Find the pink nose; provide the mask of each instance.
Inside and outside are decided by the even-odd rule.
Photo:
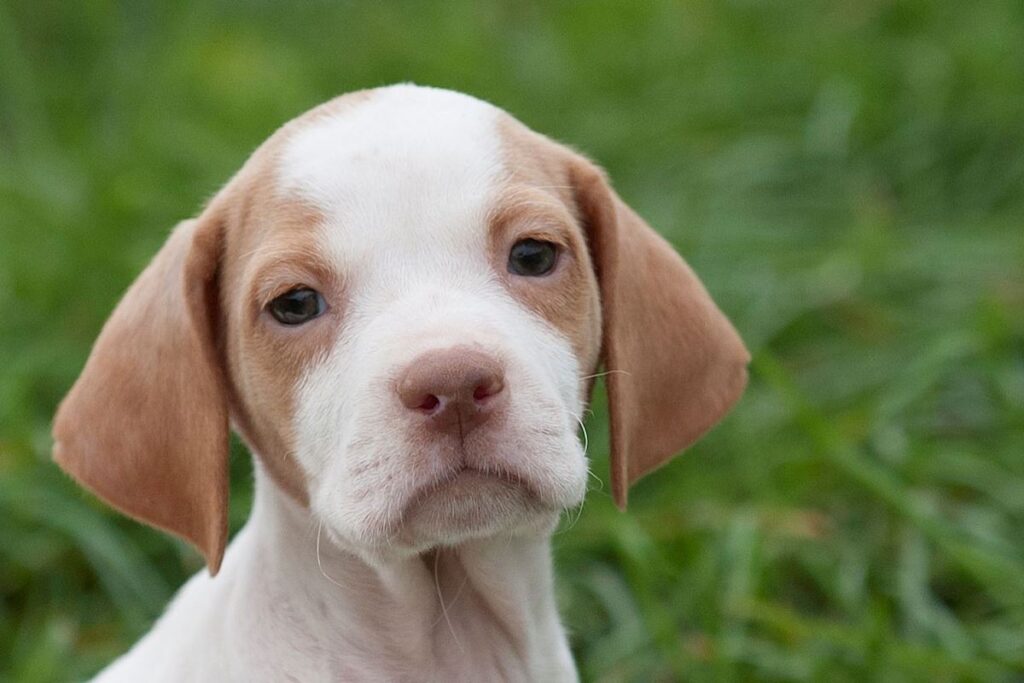
[[[463,346],[428,352],[415,359],[399,377],[396,389],[402,404],[410,410],[423,416],[432,428],[463,435],[480,425],[500,410],[508,393],[504,390],[504,370],[502,364],[491,356],[478,350]]]

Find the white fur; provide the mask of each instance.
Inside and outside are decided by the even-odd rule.
[[[576,433],[581,404],[578,363],[566,338],[508,294],[487,255],[487,216],[505,172],[497,129],[497,109],[464,95],[408,85],[377,91],[367,101],[318,120],[289,140],[278,161],[278,191],[311,202],[325,217],[315,246],[345,279],[344,322],[333,349],[297,381],[296,454],[310,488],[311,510],[294,504],[257,465],[257,497],[251,520],[232,542],[218,577],[198,573],[183,589],[152,631],[99,679],[105,681],[173,680],[246,681],[563,681],[577,678],[553,599],[549,536],[561,510],[581,503],[586,483],[586,460]],[[425,443],[394,394],[394,378],[420,353],[457,345],[476,346],[504,362],[509,396],[507,426],[468,434],[462,455],[475,469],[509,471],[531,485],[541,501],[528,502],[494,484],[463,490],[464,498],[441,502],[419,518],[402,519],[403,509],[424,483],[451,476],[451,445]]]
[[[96,679],[101,683],[151,681],[270,682],[289,681],[572,681],[577,676],[554,603],[548,543],[532,538],[497,538],[468,542],[460,549],[457,567],[438,567],[415,558],[371,566],[321,539],[307,512],[288,499],[262,472],[257,473],[257,497],[250,520],[230,544],[219,575],[199,572],[182,588],[161,619],[144,638]]]

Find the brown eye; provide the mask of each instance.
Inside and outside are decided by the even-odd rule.
[[[524,239],[514,244],[510,252],[508,262],[508,272],[525,277],[537,277],[545,275],[552,271],[557,261],[558,249],[554,243],[533,239]]]
[[[274,318],[281,324],[291,326],[300,325],[321,315],[325,309],[325,303],[322,296],[315,290],[308,288],[296,288],[274,299],[268,304],[267,309]]]

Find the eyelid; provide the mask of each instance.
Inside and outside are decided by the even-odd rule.
[[[338,286],[333,270],[322,260],[322,256],[312,250],[276,247],[259,250],[245,269],[243,276],[247,284],[249,305],[261,310],[273,299],[291,290],[304,287],[312,289],[326,296],[328,292],[337,292]]]
[[[264,309],[277,298],[295,290],[306,289],[312,290],[322,297],[322,293],[317,287],[301,282],[296,282],[291,284],[283,283],[276,283],[259,291],[256,298],[259,308]]]
[[[526,240],[533,240],[543,242],[551,243],[560,251],[568,251],[570,248],[569,241],[564,235],[557,231],[543,228],[536,228],[532,229],[527,229],[515,235],[510,247]]]

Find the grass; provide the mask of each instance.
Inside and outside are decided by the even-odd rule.
[[[538,129],[583,149],[606,166],[623,196],[675,243],[737,325],[754,354],[752,385],[736,411],[702,443],[636,488],[627,515],[615,511],[606,487],[593,490],[578,522],[555,536],[560,595],[583,677],[592,681],[750,680],[1009,681],[1024,678],[1024,91],[1024,7],[1013,1],[802,2],[498,3],[131,3],[4,0],[0,16],[0,679],[29,682],[87,677],[138,637],[200,560],[182,545],[115,515],[71,484],[49,461],[49,420],[115,301],[178,220],[192,214],[279,123],[342,91],[403,80],[453,87],[496,102]],[[232,527],[243,523],[251,496],[248,459],[239,446],[233,457]],[[595,472],[606,473],[605,410],[599,398],[588,428]]]

